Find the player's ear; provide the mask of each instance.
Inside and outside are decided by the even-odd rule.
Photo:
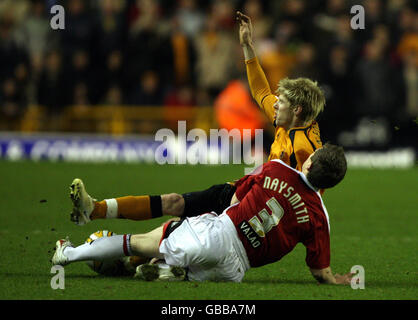
[[[305,161],[302,166],[302,173],[305,174],[306,177],[311,169],[312,165],[312,156],[311,156],[306,160]]]
[[[307,168],[306,168],[308,172],[311,170],[312,166],[312,160],[308,162],[310,163],[307,164]]]
[[[294,108],[294,111],[295,115],[299,117],[301,114],[303,110],[302,106],[298,105]]]

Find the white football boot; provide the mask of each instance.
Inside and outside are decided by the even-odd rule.
[[[81,179],[75,178],[70,187],[70,197],[73,203],[73,207],[71,215],[71,221],[78,225],[83,225],[91,221],[90,215],[94,208],[94,203],[96,200],[91,197],[87,192],[83,183]]]
[[[56,242],[56,247],[55,252],[51,261],[53,265],[59,265],[64,266],[68,264],[68,258],[65,256],[63,252],[65,248],[69,247],[73,247],[73,244],[69,241],[68,237],[65,239],[61,239]]]
[[[133,276],[136,278],[147,281],[181,281],[185,280],[186,276],[186,270],[183,268],[174,266],[170,266],[164,263],[158,263],[154,264],[145,264],[139,265],[136,269],[136,274]]]

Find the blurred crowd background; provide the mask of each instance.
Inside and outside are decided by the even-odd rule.
[[[255,31],[255,42],[257,53],[273,90],[282,77],[308,77],[319,82],[325,92],[327,100],[325,111],[319,118],[322,133],[326,138],[339,140],[348,145],[361,142],[362,136],[368,144],[384,145],[389,143],[406,144],[417,143],[418,113],[418,26],[417,1],[397,0],[191,0],[0,0],[0,131],[22,130],[21,121],[32,106],[41,106],[45,117],[49,119],[41,130],[66,130],[53,123],[70,106],[82,113],[97,106],[168,107],[172,110],[182,107],[199,108],[215,106],[221,95],[230,92],[248,91],[243,54],[239,42],[235,11],[240,10],[252,18]],[[65,7],[65,30],[52,30],[50,26],[50,9],[55,3]],[[350,26],[350,7],[359,3],[365,8],[365,30],[353,30]],[[140,132],[138,128],[135,133],[152,133],[152,127]]]

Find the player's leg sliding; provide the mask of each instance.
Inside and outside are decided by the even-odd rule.
[[[154,196],[145,195],[141,196],[127,196],[97,201],[94,204],[94,208],[91,213],[90,217],[92,220],[97,219],[110,219],[114,218],[136,220],[146,220],[163,216],[162,215],[161,204],[161,196]]]
[[[55,253],[51,261],[55,265],[66,265],[72,262],[93,260],[94,261],[100,261],[118,259],[127,256],[132,256],[134,255],[131,250],[130,240],[131,234],[126,234],[124,235],[115,235],[111,237],[106,237],[100,238],[88,243],[75,247],[72,244],[68,239],[57,240]]]
[[[157,263],[153,264],[149,263],[140,265],[136,268],[136,272],[134,277],[141,280],[150,281],[182,281],[186,279],[186,270],[183,268],[175,266],[171,266],[164,263]]]
[[[88,194],[84,185],[81,179],[76,178],[72,183],[70,189],[70,197],[73,203],[73,209],[71,215],[71,221],[75,222],[78,225],[83,225],[95,219],[108,219],[115,218],[137,220],[144,220],[162,216],[162,201],[161,196],[151,196],[147,195],[141,196],[128,196],[97,201]]]
[[[224,209],[229,206],[232,196],[235,191],[235,187],[230,184],[215,185],[205,190],[196,192],[186,193],[182,195],[174,193],[155,196],[146,195],[136,196],[129,196],[107,199],[98,201],[89,195],[81,179],[74,179],[70,189],[70,196],[73,203],[73,209],[71,215],[71,220],[79,225],[83,225],[95,219],[107,219],[114,218],[136,220],[145,220],[160,217],[163,215],[170,215],[180,217],[190,217],[213,211],[221,214]]]
[[[131,234],[119,235],[114,235],[110,237],[102,237],[75,247],[68,239],[61,239],[56,242],[56,250],[51,261],[55,265],[60,265],[64,266],[70,263],[80,261],[97,261],[114,260],[129,256],[133,256],[156,257],[161,259],[162,255],[159,251],[159,244],[162,237],[164,228],[161,226],[145,234],[129,235]],[[186,276],[186,272],[183,268],[171,266],[165,264],[144,264],[136,269],[136,277],[142,279],[150,281],[154,280],[161,281],[179,281],[184,280]]]

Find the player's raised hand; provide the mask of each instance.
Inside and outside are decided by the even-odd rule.
[[[237,11],[236,14],[236,20],[238,21],[239,25],[239,37],[241,46],[245,46],[253,44],[252,43],[252,32],[253,30],[251,20],[250,18],[239,11]]]

